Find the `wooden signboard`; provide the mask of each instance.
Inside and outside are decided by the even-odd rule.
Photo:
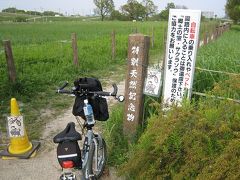
[[[148,57],[150,42],[149,36],[145,36],[141,34],[133,34],[129,36],[128,47],[128,66],[126,82],[125,87],[125,99],[124,130],[124,134],[130,137],[135,135],[138,125],[142,123],[143,101],[143,89],[147,66],[148,66]]]

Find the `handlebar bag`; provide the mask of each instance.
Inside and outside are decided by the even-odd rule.
[[[84,77],[86,78],[80,78],[74,81],[74,85],[77,90],[83,90],[87,91],[85,90],[92,91],[102,91],[102,86],[100,81],[96,78],[90,78]]]
[[[74,116],[79,116],[83,118],[84,119],[86,119],[84,113],[83,109],[84,105],[84,99],[86,99],[87,98],[93,109],[94,115],[95,120],[104,121],[106,121],[109,117],[107,100],[105,98],[99,97],[88,97],[84,95],[82,96],[76,96],[72,112]],[[94,78],[80,78],[79,80],[74,82],[75,87],[83,89],[79,86],[80,87],[76,87],[80,84],[89,84],[89,87],[84,89],[85,91],[86,89],[89,91],[102,91],[102,87],[100,82],[98,79]]]

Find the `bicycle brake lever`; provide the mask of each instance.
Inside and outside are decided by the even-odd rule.
[[[61,90],[62,90],[69,84],[68,81],[66,81],[63,86],[58,89]]]

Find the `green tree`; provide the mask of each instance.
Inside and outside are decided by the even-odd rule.
[[[179,9],[188,9],[188,7],[184,5],[176,5],[176,7],[174,8]]]
[[[61,14],[56,12],[50,11],[44,11],[43,14],[45,16],[53,16],[57,15],[64,16]],[[34,11],[31,12],[36,13]]]
[[[110,20],[115,20],[126,21],[130,19],[125,15],[121,13],[117,10],[113,10],[111,13],[110,18]]]
[[[15,22],[26,22],[27,21],[25,17],[21,16],[17,16],[15,19]]]
[[[169,14],[169,9],[175,9],[175,7],[176,7],[174,3],[170,2],[172,3],[168,3],[165,9],[161,11],[159,15],[161,20],[168,20]]]
[[[147,21],[148,19],[148,17],[155,14],[157,10],[157,5],[156,7],[152,0],[143,0],[143,2],[142,3],[145,8],[145,14],[146,12],[145,17]]]
[[[101,20],[103,21],[106,16],[110,14],[111,14],[111,13],[114,9],[114,4],[113,0],[94,0],[94,4],[95,4],[97,8],[95,9],[95,13],[101,16]]]
[[[130,20],[142,20],[144,16],[145,18],[146,13],[146,9],[142,4],[135,0],[128,0],[127,4],[126,4],[121,7],[123,14],[127,15],[128,16]]]
[[[10,8],[3,9],[2,12],[15,13],[18,11],[17,9],[13,7],[8,7]]]
[[[234,22],[234,23],[238,23],[236,22],[240,21],[240,0],[227,0],[227,2],[225,6],[225,10],[227,14]]]
[[[35,11],[27,11],[24,13],[31,15],[40,15],[38,16],[42,15],[42,13]],[[46,11],[45,10],[45,12],[46,12]]]

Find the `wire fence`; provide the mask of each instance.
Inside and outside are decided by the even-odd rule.
[[[194,68],[201,71],[203,71],[210,72],[223,74],[236,76],[240,76],[240,74],[238,73],[233,73],[222,71],[211,70],[198,67]]]

